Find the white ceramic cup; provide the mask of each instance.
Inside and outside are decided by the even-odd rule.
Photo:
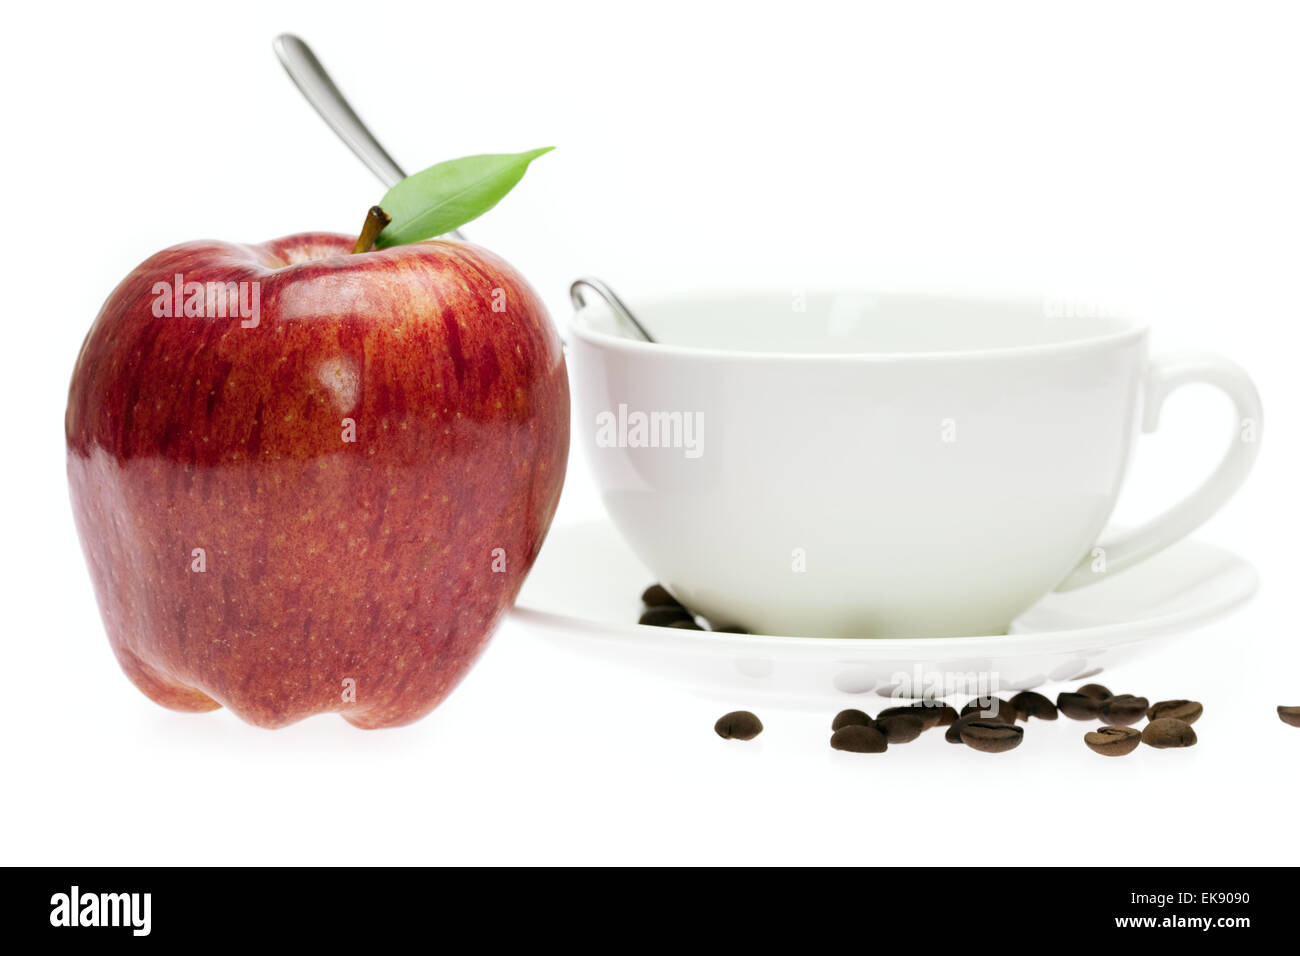
[[[1214,513],[1242,484],[1257,454],[1262,418],[1258,392],[1238,365],[1204,354],[1149,360],[1145,327],[1044,302],[884,295],[777,295],[677,299],[636,304],[637,317],[659,341],[643,343],[598,299],[580,308],[571,325],[570,352],[579,424],[575,439],[585,447],[608,513],[634,551],[673,594],[712,621],[766,634],[847,637],[915,637],[999,634],[1041,595],[1102,580],[1180,540]],[[1191,381],[1217,385],[1234,401],[1239,425],[1219,466],[1196,491],[1147,523],[1111,540],[1098,540],[1119,493],[1139,425],[1153,431],[1166,395]]]

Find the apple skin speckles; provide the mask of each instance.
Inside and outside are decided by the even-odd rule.
[[[467,243],[440,240],[351,255],[352,237],[315,232],[253,246],[197,241],[162,251],[134,270],[109,297],[87,336],[73,374],[65,425],[73,512],[111,645],[125,673],[154,701],[177,710],[203,712],[223,705],[251,724],[276,728],[322,712],[338,712],[357,727],[390,727],[412,722],[431,711],[463,677],[514,599],[544,540],[564,481],[569,440],[569,394],[562,348],[546,309],[526,282],[500,257]],[[155,316],[156,285],[178,275],[198,283],[258,283],[260,316],[254,328],[233,317]]]

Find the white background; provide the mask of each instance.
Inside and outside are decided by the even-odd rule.
[[[60,864],[195,863],[1230,863],[1295,862],[1300,733],[1276,720],[1276,704],[1300,704],[1296,547],[1297,267],[1300,262],[1300,36],[1293,7],[1248,3],[798,4],[510,4],[296,4],[21,6],[8,11],[0,63],[6,107],[4,325],[3,777],[0,849],[4,862]],[[879,758],[834,753],[825,744],[830,713],[763,712],[768,731],[752,745],[721,742],[710,729],[717,715],[746,701],[712,702],[549,646],[507,623],[462,687],[428,720],[401,730],[363,733],[328,715],[268,733],[226,714],[176,715],[149,702],[120,674],[103,633],[67,506],[61,421],[75,352],[105,295],[141,258],[193,237],[253,241],[318,227],[351,233],[383,191],[301,100],[271,54],[271,36],[287,29],[305,36],[394,156],[413,170],[451,156],[556,145],[508,200],[466,231],[519,266],[563,321],[568,280],[586,272],[607,278],[628,297],[711,287],[939,289],[1062,295],[1129,308],[1154,325],[1153,347],[1220,350],[1252,370],[1268,411],[1261,457],[1246,490],[1197,534],[1249,557],[1263,574],[1263,591],[1243,612],[1175,641],[1153,659],[1101,678],[1116,690],[1204,701],[1198,748],[1105,761],[1082,747],[1083,725],[1059,720],[999,759],[944,744],[936,734]],[[1160,434],[1143,439],[1116,520],[1136,522],[1199,482],[1227,441],[1231,417],[1221,395],[1185,388],[1167,404]],[[558,521],[601,513],[576,454]]]

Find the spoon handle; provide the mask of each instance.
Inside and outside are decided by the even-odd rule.
[[[285,33],[277,36],[273,42],[275,52],[293,82],[326,123],[381,181],[389,189],[407,176],[391,157],[357,115],[308,45],[294,34]],[[462,242],[466,238],[458,229],[446,234]]]
[[[615,316],[628,324],[645,342],[656,343],[655,339],[635,316],[618,295],[603,281],[594,277],[583,277],[574,281],[570,288],[570,295],[575,311],[580,311],[586,304],[583,288],[590,289],[604,299]]]
[[[331,128],[388,188],[405,178],[405,174],[368,129],[352,108],[308,45],[296,35],[284,33],[274,39],[274,49],[289,76],[308,101]]]

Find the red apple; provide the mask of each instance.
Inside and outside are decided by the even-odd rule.
[[[472,244],[438,240],[351,255],[353,237],[304,233],[257,246],[198,241],[166,249],[136,268],[108,298],[82,347],[72,378],[66,420],[69,477],[75,518],[111,646],[127,675],[155,702],[181,711],[203,711],[225,706],[252,724],[273,728],[330,710],[364,729],[406,724],[428,713],[452,690],[478,656],[503,612],[512,604],[548,530],[563,483],[569,438],[569,395],[561,342],[538,295],[504,260]]]

